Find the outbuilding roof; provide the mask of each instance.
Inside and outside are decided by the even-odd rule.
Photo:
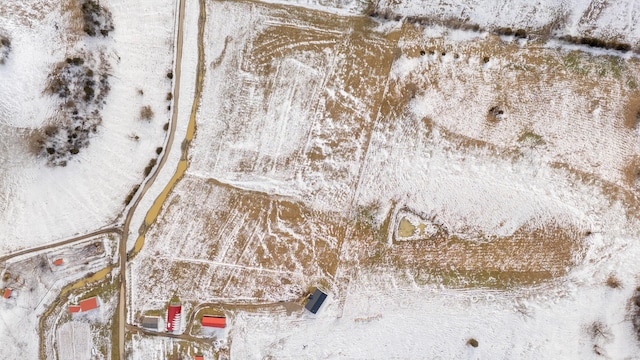
[[[61,259],[58,259],[54,260],[53,264],[56,266],[59,266],[63,264],[63,259],[59,258]]]
[[[72,313],[76,313],[81,312],[81,307],[78,305],[70,305],[68,309],[69,312]]]
[[[149,329],[158,330],[159,326],[159,317],[153,316],[144,316],[142,320],[142,326]]]
[[[7,287],[4,291],[4,296],[3,294],[4,299],[8,299],[11,295],[12,290],[8,288]]]
[[[221,328],[225,328],[226,324],[226,318],[224,317],[204,316],[201,322],[202,326],[209,327]]]
[[[95,296],[90,298],[80,301],[80,307],[82,312],[84,312],[98,308],[97,298]]]
[[[307,310],[314,314],[316,314],[319,309],[327,297],[327,296],[328,295],[316,288],[314,292],[309,296],[308,301],[305,307]]]

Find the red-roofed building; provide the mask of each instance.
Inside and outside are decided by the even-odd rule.
[[[194,360],[204,360],[204,357],[200,355],[198,355],[194,357]]]
[[[204,316],[201,322],[202,326],[207,327],[221,328],[225,328],[226,324],[226,319],[227,318],[223,317]]]
[[[81,307],[78,305],[70,305],[68,308],[69,313],[76,313],[81,312]]]
[[[172,332],[178,329],[179,328],[181,311],[181,305],[179,304],[170,304],[168,308],[167,321],[167,331]]]
[[[63,263],[63,259],[57,259],[55,260],[54,260],[53,264],[56,266],[61,266]]]
[[[98,308],[97,298],[95,296],[90,298],[80,301],[80,304],[81,312],[84,312],[92,310]]]
[[[11,295],[12,290],[8,288],[7,287],[4,291],[4,296],[3,294],[4,299],[9,299]]]

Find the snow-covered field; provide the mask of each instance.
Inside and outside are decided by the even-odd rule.
[[[640,46],[639,5],[632,1],[413,1],[362,2],[358,0],[205,1],[203,93],[198,105],[196,134],[188,149],[189,168],[167,198],[157,222],[147,230],[144,247],[127,265],[127,323],[136,327],[141,315],[161,316],[173,296],[184,305],[177,339],[130,328],[126,351],[135,359],[221,354],[244,359],[375,359],[588,358],[639,359],[640,341],[631,321],[638,309],[640,216],[640,129],[640,63],[634,54],[563,44],[558,35],[587,36]],[[108,38],[91,39],[79,33],[68,7],[74,2],[0,0],[0,34],[12,41],[0,75],[0,219],[0,255],[115,224],[131,188],[143,180],[142,170],[164,142],[169,100],[177,3],[169,0],[101,1],[113,14],[115,29]],[[29,133],[57,115],[58,103],[43,91],[53,64],[85,51],[101,51],[111,66],[111,90],[102,109],[103,123],[89,145],[63,167],[50,167],[28,152]],[[16,340],[1,351],[37,356],[37,343],[25,342],[9,326],[24,318],[31,336],[41,313],[64,283],[35,260],[50,261],[51,254],[19,259],[47,276],[28,274],[33,290],[24,287],[0,305],[3,334]],[[167,183],[180,155],[196,83],[198,2],[187,2],[181,99],[174,148],[162,173],[134,215],[131,230],[134,236],[148,208]],[[57,332],[58,340],[87,332],[87,322],[93,343],[58,349],[58,354],[83,357],[91,347],[109,346],[109,323],[115,309],[115,284],[109,284],[109,298],[97,318],[64,318],[62,311],[49,321],[68,320]],[[192,331],[194,309],[223,308],[228,317],[224,332]],[[301,301],[313,285],[330,294],[317,316],[285,307]],[[489,32],[508,27],[542,35],[555,30],[551,40],[496,35]],[[149,121],[140,121],[140,109],[148,104],[156,115]],[[102,260],[76,271],[78,276],[107,263]],[[49,340],[46,354],[56,352]],[[53,327],[44,336],[56,338]],[[25,290],[39,296],[24,298]],[[373,16],[354,16],[368,10]]]
[[[585,36],[621,41],[634,46],[640,45],[640,28],[638,21],[640,14],[640,4],[633,0],[608,1],[598,0],[571,0],[561,1],[555,0],[534,2],[525,0],[504,1],[500,0],[458,0],[454,1],[442,0],[433,1],[419,0],[393,1],[389,0],[375,1],[375,9],[382,13],[387,12],[391,18],[395,15],[421,17],[432,20],[462,22],[479,25],[480,27],[494,29],[507,26],[515,30],[521,28],[535,31],[554,30],[560,35]]]
[[[637,108],[638,61],[628,57],[595,56],[547,44],[475,32],[371,20],[308,10],[309,3],[297,3],[302,8],[239,2],[212,2],[207,5],[205,48],[207,71],[187,173],[172,192],[157,223],[147,232],[146,245],[130,266],[132,313],[161,310],[174,294],[188,304],[186,314],[198,303],[297,301],[310,286],[320,285],[329,291],[329,299],[318,315],[239,310],[228,321],[232,358],[442,358],[637,358],[639,347],[631,321],[639,268],[634,259],[639,255],[636,180],[640,144],[634,121]],[[415,225],[437,223],[435,230],[399,243],[394,240],[403,217],[410,217]],[[616,28],[623,41],[636,42],[635,32],[612,19],[595,23],[594,37]],[[500,23],[479,23],[484,26],[544,27],[522,10]],[[491,12],[493,8],[474,3],[475,12]],[[565,3],[543,11],[565,12]],[[478,340],[478,348],[466,344],[469,339]],[[396,6],[418,9],[407,1]]]
[[[4,65],[0,65],[0,152],[0,234],[0,255],[20,249],[42,245],[112,224],[124,207],[125,198],[134,185],[142,181],[144,168],[152,157],[156,157],[155,148],[162,145],[166,132],[162,129],[170,116],[165,95],[171,91],[171,82],[165,75],[172,68],[175,2],[168,0],[158,2],[140,1],[101,1],[113,14],[115,29],[108,38],[89,38],[75,32],[67,10],[75,1],[4,1],[0,3],[0,32],[11,39],[11,51]],[[71,160],[66,167],[47,167],[45,160],[36,157],[29,152],[28,135],[33,129],[43,127],[57,109],[57,102],[44,92],[47,77],[53,65],[81,52],[100,50],[111,64],[110,80],[111,90],[102,109],[103,124],[90,139],[90,145]],[[149,104],[156,116],[150,121],[140,121],[140,108]]]

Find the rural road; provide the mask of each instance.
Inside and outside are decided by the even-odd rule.
[[[0,257],[0,262],[3,262],[15,257],[26,254],[42,251],[69,244],[90,238],[95,236],[113,233],[121,234],[121,230],[117,227],[111,227],[99,230],[79,236],[74,237],[66,240],[51,244],[27,249],[16,252],[9,254]]]
[[[170,153],[174,140],[177,124],[180,89],[181,70],[184,30],[183,32],[185,5],[185,0],[179,0],[178,24],[175,65],[174,70],[174,80],[173,109],[168,137],[163,154],[152,175],[141,189],[133,204],[130,208],[125,219],[119,245],[120,289],[118,308],[118,339],[119,359],[125,359],[126,302],[127,304],[126,283],[127,253],[127,242],[132,218],[141,200],[149,189],[154,183],[158,175],[164,166]]]

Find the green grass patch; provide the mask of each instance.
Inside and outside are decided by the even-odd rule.
[[[526,144],[532,146],[538,146],[543,145],[546,143],[545,142],[541,136],[531,131],[526,131],[522,133],[518,139],[518,142]]]

